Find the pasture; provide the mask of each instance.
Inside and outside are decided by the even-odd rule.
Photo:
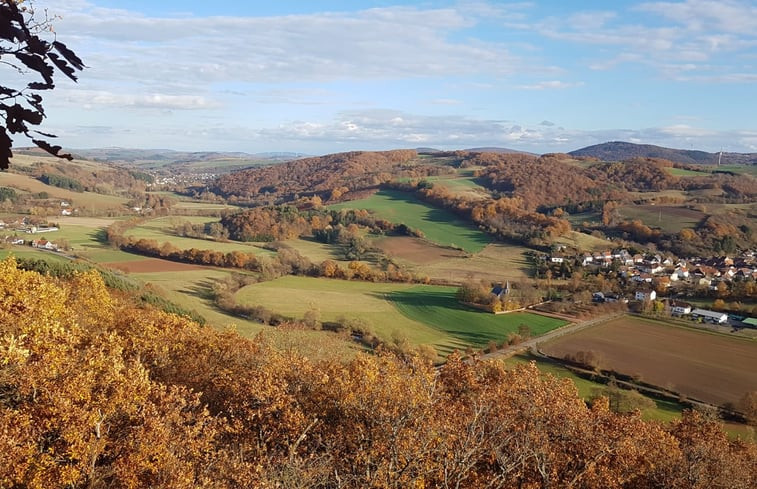
[[[129,276],[136,278],[146,283],[152,284],[161,294],[170,301],[189,310],[195,310],[207,320],[208,324],[217,329],[225,329],[231,326],[238,331],[240,335],[250,338],[266,328],[262,323],[238,317],[233,317],[216,308],[211,297],[211,287],[216,281],[226,279],[233,271],[206,267],[200,267],[156,259],[157,262],[164,262],[163,266],[155,265],[150,272],[129,273]],[[174,266],[179,265],[182,269]]]
[[[702,212],[680,206],[654,205],[634,205],[632,206],[624,206],[619,209],[619,213],[624,219],[631,220],[639,220],[647,226],[661,228],[664,232],[675,233],[679,232],[685,228],[696,228],[699,224],[707,215]]]
[[[389,298],[392,294],[413,287],[407,284],[376,283],[304,277],[287,276],[271,281],[249,285],[237,291],[236,298],[240,304],[263,306],[275,312],[288,316],[302,318],[309,309],[319,310],[321,321],[333,322],[340,318],[364,320],[376,335],[386,341],[390,341],[395,337],[404,337],[414,345],[427,344],[433,345],[441,352],[447,353],[456,348],[463,348],[467,346],[444,332],[436,330],[423,322],[406,317],[397,310]]]
[[[409,319],[424,323],[456,339],[460,342],[477,347],[484,347],[491,341],[502,343],[510,333],[515,333],[522,324],[528,325],[533,336],[538,336],[566,324],[566,321],[524,312],[515,312],[507,314],[497,315],[466,307],[458,302],[455,295],[457,289],[453,287],[431,286],[416,286],[395,291],[388,295],[388,299]]]
[[[193,248],[203,250],[210,250],[224,252],[241,251],[258,255],[270,255],[274,253],[264,249],[257,244],[253,243],[230,241],[226,242],[178,236],[174,234],[172,227],[177,223],[187,220],[195,224],[202,224],[219,220],[213,217],[193,216],[184,216],[180,217],[163,217],[152,219],[125,232],[125,236],[130,237],[155,240],[159,243],[169,242],[178,248],[183,250]]]
[[[672,325],[665,322],[627,316],[553,340],[541,348],[547,353],[560,358],[578,351],[595,351],[600,357],[600,367],[629,375],[638,375],[645,382],[671,389],[684,395],[718,405],[728,402],[736,402],[746,391],[757,390],[757,341],[710,333]]]
[[[446,257],[442,260],[424,264],[415,268],[416,273],[427,275],[434,278],[452,283],[461,283],[468,280],[483,280],[493,282],[498,282],[504,280],[518,280],[532,276],[532,266],[527,257],[527,253],[532,250],[523,246],[501,243],[493,243],[488,245],[480,252],[472,256],[452,257]]]
[[[420,201],[408,193],[397,191],[383,190],[368,198],[332,205],[328,208],[339,209],[366,209],[372,212],[378,217],[422,231],[427,240],[443,246],[455,246],[471,253],[477,253],[492,241],[488,236],[470,223],[456,216],[447,210],[435,207]]]

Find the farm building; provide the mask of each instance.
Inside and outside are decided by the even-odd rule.
[[[728,318],[727,314],[725,313],[701,309],[695,309],[691,311],[692,318],[697,319],[701,318],[705,321],[721,324],[726,323]]]

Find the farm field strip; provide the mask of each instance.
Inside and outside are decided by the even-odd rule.
[[[383,190],[368,198],[328,206],[333,209],[366,209],[375,213],[378,217],[386,219],[397,224],[403,223],[412,228],[422,231],[426,239],[435,243],[445,246],[458,246],[471,253],[477,253],[492,241],[488,236],[470,223],[456,216],[447,210],[435,207],[417,200],[407,193],[398,191]]]
[[[541,348],[552,356],[560,357],[580,351],[596,351],[600,356],[601,367],[630,375],[640,375],[643,381],[666,388],[670,388],[685,395],[719,405],[728,402],[736,402],[746,391],[757,390],[757,341],[716,335],[680,327],[667,326],[662,322],[627,316],[552,341]]]

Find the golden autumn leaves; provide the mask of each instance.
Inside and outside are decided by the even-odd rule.
[[[418,358],[360,354],[350,361],[311,361],[296,352],[277,350],[261,340],[248,341],[231,332],[217,332],[178,317],[134,306],[128,297],[111,295],[96,272],[82,273],[66,282],[17,269],[12,259],[0,263],[0,487],[48,488],[53,487],[334,487],[485,487],[668,488],[753,487],[757,479],[756,446],[727,440],[718,425],[691,414],[667,427],[642,421],[637,414],[619,415],[609,411],[606,400],[587,407],[569,382],[542,375],[532,365],[508,372],[498,363],[465,364],[454,354],[440,371]]]

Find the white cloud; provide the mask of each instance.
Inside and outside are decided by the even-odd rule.
[[[69,45],[78,51],[92,69],[88,76],[134,80],[146,77],[158,80],[179,80],[208,83],[224,80],[255,82],[422,77],[453,75],[466,71],[503,76],[523,68],[522,63],[501,44],[473,39],[453,40],[452,34],[472,26],[476,19],[458,10],[441,8],[424,10],[407,7],[376,8],[352,13],[325,13],[268,17],[197,17],[167,18],[149,17],[122,10],[83,7],[65,7],[64,16],[55,26],[68,33]]]
[[[55,96],[59,100],[64,100],[69,103],[87,108],[103,107],[136,108],[180,110],[188,110],[209,109],[219,107],[219,103],[202,96],[180,95],[174,95],[158,93],[136,94],[119,94],[107,91],[63,89]]]

